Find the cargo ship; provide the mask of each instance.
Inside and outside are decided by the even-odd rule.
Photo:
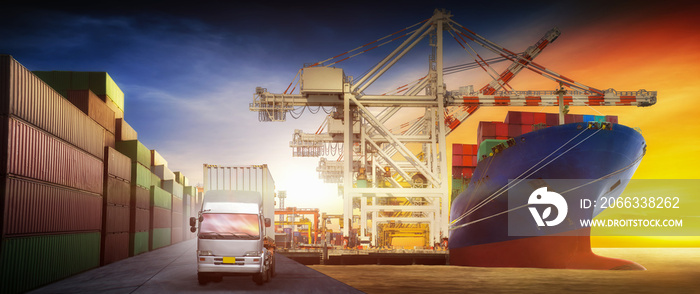
[[[575,269],[646,269],[635,262],[599,256],[592,252],[590,244],[590,228],[581,226],[579,219],[592,219],[603,210],[602,205],[583,207],[581,199],[588,199],[594,203],[602,197],[617,198],[633,175],[646,151],[646,142],[639,131],[617,123],[617,116],[566,115],[565,124],[559,124],[557,114],[509,112],[504,122],[479,122],[478,145],[454,147],[466,155],[461,160],[462,167],[454,167],[453,174],[468,179],[468,186],[453,201],[451,208],[451,219],[449,243],[451,265],[494,267],[523,267]],[[560,193],[565,200],[568,210],[548,208],[546,213],[534,207],[533,197],[541,198],[541,188]],[[554,226],[545,225],[542,221],[563,213],[567,216]]]

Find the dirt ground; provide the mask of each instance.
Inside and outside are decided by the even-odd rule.
[[[367,293],[546,293],[700,293],[700,248],[598,248],[593,251],[602,256],[621,258],[634,261],[646,267],[646,271],[563,270],[556,269],[500,268],[413,265],[407,266],[369,265],[346,266],[316,265],[309,267]]]

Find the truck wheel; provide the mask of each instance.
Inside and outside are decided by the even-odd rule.
[[[209,277],[203,273],[198,273],[198,281],[199,285],[206,285],[209,281]]]

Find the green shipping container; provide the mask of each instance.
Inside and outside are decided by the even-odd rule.
[[[0,259],[2,262],[0,270],[0,293],[15,293],[24,292],[38,287],[99,266],[100,262],[100,247],[101,237],[99,231],[90,233],[46,235],[2,239],[2,251]]]
[[[116,149],[123,154],[132,159],[132,162],[138,162],[146,166],[150,166],[150,150],[139,141],[137,140],[131,140],[127,141],[116,141]]]
[[[124,94],[107,72],[81,72],[59,71],[34,71],[33,73],[36,75],[60,94],[66,96],[67,90],[90,90],[98,96],[107,95],[115,104],[120,110],[124,111]]]
[[[196,195],[196,188],[193,186],[185,186],[184,189],[183,195],[197,196]]]
[[[162,187],[162,180],[155,174],[151,172],[150,181],[150,185],[153,186]]]
[[[481,162],[483,154],[488,156],[491,152],[492,154],[492,148],[495,146],[507,141],[508,140],[488,139],[484,139],[478,147],[477,160]]]
[[[151,200],[151,206],[159,207],[169,209],[171,209],[172,203],[172,194],[156,186],[151,186],[150,190]]]
[[[142,187],[146,189],[149,189],[151,185],[151,177],[152,173],[147,167],[139,163],[134,162],[131,166],[131,183],[138,186]]]
[[[149,251],[149,236],[150,236],[149,232],[137,232],[135,233],[130,233],[129,254],[131,256],[135,256]]]
[[[172,228],[156,228],[151,231],[151,250],[167,246],[171,244],[171,238]]]

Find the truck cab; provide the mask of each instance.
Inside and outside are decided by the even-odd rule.
[[[250,275],[257,284],[262,284],[270,279],[274,272],[274,243],[266,237],[266,228],[270,226],[271,220],[263,215],[262,202],[262,197],[259,192],[245,191],[207,191],[204,196],[201,209],[197,218],[191,217],[190,222],[192,232],[198,231],[197,238],[197,262],[198,280],[201,286],[211,281],[221,281],[224,275]]]

